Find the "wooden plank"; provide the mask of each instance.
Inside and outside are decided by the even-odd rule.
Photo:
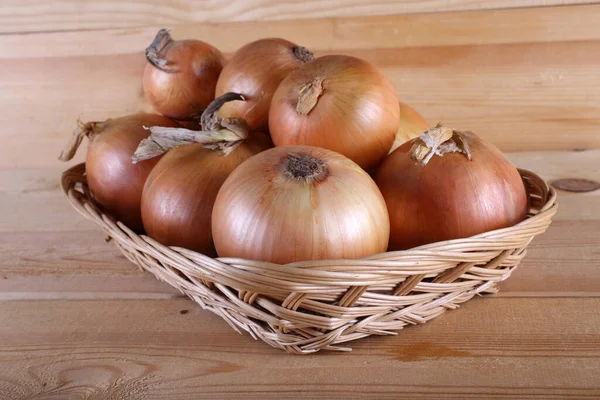
[[[0,13],[0,33],[102,29],[119,27],[126,28],[153,25],[168,25],[186,23],[207,23],[235,21],[260,21],[381,15],[432,12],[535,7],[544,6],[586,4],[590,0],[514,0],[502,1],[498,0],[482,2],[467,0],[435,0],[426,2],[414,0],[395,1],[385,0],[372,1],[360,0],[331,1],[325,2],[317,0],[294,0],[283,2],[272,0],[239,0],[233,1],[219,0],[207,2],[201,2],[189,0],[177,1],[141,1],[137,0],[83,2],[75,0],[56,2],[45,0],[38,0],[23,2],[15,0],[4,0]]]
[[[227,53],[233,52],[246,43],[263,37],[282,37],[300,44],[314,51],[341,51],[367,49],[388,49],[418,47],[455,46],[597,40],[600,36],[600,26],[596,23],[600,12],[600,5],[579,5],[581,6],[531,8],[441,13],[345,18],[337,18],[258,22],[185,24],[171,23],[130,29],[112,29],[99,31],[47,32],[22,35],[0,35],[0,59],[45,58],[88,56],[110,56],[143,52],[160,27],[170,28],[174,38],[194,38],[207,41]]]
[[[506,297],[535,296],[533,297],[587,296],[600,297],[600,234],[600,223],[588,221],[559,221],[554,222],[547,232],[533,241],[527,249],[527,256],[511,277],[499,285],[500,290],[499,295]]]
[[[533,171],[548,182],[560,179],[571,178],[576,178],[594,180],[600,180],[600,150],[595,149],[593,150],[557,151],[535,152],[522,152],[506,153],[507,157],[519,168]],[[578,195],[577,194],[564,191],[560,191],[560,196]],[[586,194],[586,196],[600,196],[600,191],[594,191]]]
[[[64,231],[16,232],[0,233],[0,300],[39,299],[148,299],[183,297],[181,293],[172,287],[157,280],[151,275],[142,271],[126,259],[113,244],[105,242],[103,233],[99,230],[85,231]],[[71,217],[78,218],[75,214]]]
[[[600,328],[600,299],[502,299],[494,302],[475,298],[456,311],[452,311],[425,325],[405,329],[396,337],[368,338],[355,343],[353,352],[346,354],[323,353],[310,356],[288,355],[233,331],[222,320],[185,300],[107,301],[3,301],[0,307],[0,399],[29,398],[120,398],[169,399],[239,398],[252,399],[365,397],[370,398],[483,398],[492,399],[517,398],[597,398],[600,394],[600,337],[596,334]]]
[[[365,58],[380,67],[395,85],[399,97],[412,105],[432,123],[440,121],[461,129],[471,129],[506,151],[594,148],[600,147],[598,107],[600,103],[599,78],[596,67],[600,61],[600,40],[572,43],[524,44],[353,51],[346,53]],[[110,57],[73,57],[50,59],[4,60],[0,65],[0,106],[4,111],[0,116],[0,139],[11,146],[0,146],[0,167],[36,167],[59,165],[56,158],[74,128],[77,119],[97,120],[150,109],[141,91],[141,76],[145,60],[141,54]]]
[[[182,297],[177,290],[155,279],[153,275],[141,271],[123,257],[114,245],[105,243],[101,231],[47,231],[43,232],[20,232],[0,233],[0,300],[55,299],[148,299]],[[597,234],[600,230],[600,222],[570,221],[557,221],[544,235],[535,239],[530,246],[526,258],[509,279],[500,284],[499,297],[600,297],[600,238]]]
[[[0,299],[75,299],[118,298],[122,299],[169,298],[181,295],[176,290],[155,280],[150,274],[140,272],[122,256],[113,244],[105,244],[102,232],[91,222],[86,220],[73,210],[57,187],[61,169],[54,167],[35,169],[0,169],[0,207],[11,212],[3,213],[0,222]],[[532,296],[543,297],[600,297],[600,236],[600,191],[588,193],[572,193],[559,191],[559,210],[550,229],[532,242],[523,263],[510,279],[502,284],[499,296],[514,297]],[[517,166],[538,172],[546,181],[564,178],[584,178],[600,181],[600,149],[580,152],[524,152],[507,154]]]
[[[594,80],[595,68],[588,52],[600,52],[600,40],[592,42],[446,47],[376,51],[355,53],[379,66],[396,88],[398,96],[413,106],[431,123],[442,122],[449,126],[473,131],[506,151],[551,150],[570,150],[576,148],[600,148],[598,131],[600,120],[594,110],[600,105],[600,94],[587,86]]]
[[[2,167],[61,165],[56,159],[76,126],[76,121],[80,118],[85,121],[100,120],[132,113],[151,110],[144,98],[141,85],[141,77],[145,61],[142,55],[129,55],[112,59],[101,57],[84,58],[42,59],[30,63],[25,60],[13,60],[0,64],[0,104],[7,107],[0,116],[0,122],[11,125],[0,132],[0,137],[11,145],[9,150],[7,145],[1,153],[8,157],[0,163]],[[34,97],[23,97],[22,93],[35,93]],[[18,68],[22,71],[7,72],[12,68]],[[81,155],[75,160],[82,160]]]

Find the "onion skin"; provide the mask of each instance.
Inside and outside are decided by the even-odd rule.
[[[269,136],[263,133],[253,133],[226,156],[221,151],[209,149],[198,143],[187,144],[170,150],[166,153],[150,173],[143,190],[141,210],[144,227],[149,236],[164,245],[182,247],[211,256],[216,254],[213,245],[211,231],[211,212],[219,189],[229,174],[245,160],[272,146]]]
[[[352,160],[366,170],[376,166],[388,153],[392,145],[399,126],[400,113],[394,88],[385,76],[372,65],[363,60],[349,56],[331,55],[318,58],[298,68],[284,79],[273,96],[269,117],[269,130],[276,146],[299,145],[317,146],[339,152]],[[305,107],[300,107],[303,93],[320,93],[313,106],[314,99],[306,102]]]
[[[245,119],[251,129],[266,132],[268,128],[268,115],[272,97],[281,81],[292,71],[302,65],[308,60],[312,60],[312,54],[305,49],[299,56],[295,55],[294,48],[299,48],[296,44],[280,38],[268,38],[252,42],[239,49],[228,62],[223,69],[217,82],[215,96],[219,97],[228,92],[236,92],[244,96],[246,102],[231,102],[226,104],[221,108],[220,115],[224,117],[239,117]]]
[[[219,50],[204,42],[197,40],[191,40],[173,41],[169,36],[161,45],[157,52],[158,60],[166,60],[166,67],[158,66],[147,53],[148,62],[143,72],[143,87],[146,98],[159,113],[177,120],[188,120],[199,116],[213,99],[217,80],[225,62],[223,56]],[[157,37],[162,33],[168,35],[168,33],[160,31]]]
[[[399,104],[400,112],[400,122],[398,130],[396,134],[394,142],[390,151],[390,154],[404,143],[419,136],[431,127],[419,113],[413,108],[400,100]]]
[[[152,169],[160,159],[158,158],[144,161],[137,164],[132,164],[131,159],[140,141],[149,136],[149,132],[143,127],[154,125],[176,127],[174,122],[163,116],[152,114],[137,114],[129,116],[108,120],[102,123],[100,128],[95,131],[88,148],[86,163],[86,175],[89,188],[94,198],[107,213],[133,230],[140,233],[143,229],[140,207],[143,186]]]
[[[462,153],[447,153],[442,156],[434,155],[425,166],[411,158],[411,151],[420,139],[414,139],[402,145],[384,160],[376,172],[375,179],[386,201],[390,217],[391,230],[389,250],[402,250],[435,242],[468,237],[493,230],[512,226],[526,218],[528,200],[524,185],[518,171],[499,149],[470,132],[461,132],[470,149],[471,161]]]
[[[213,236],[217,252],[222,257],[237,257],[283,264],[306,260],[329,259],[353,259],[385,251],[388,243],[389,229],[389,220],[384,200],[372,179],[356,164],[342,155],[323,149],[305,146],[289,146],[270,149],[246,161],[228,177],[218,194],[212,216]],[[327,174],[318,179],[310,180],[295,179],[286,174],[286,164],[289,156],[295,154],[301,157],[310,156],[325,162]]]

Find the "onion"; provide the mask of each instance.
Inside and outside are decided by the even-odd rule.
[[[181,128],[177,129],[169,129],[151,128],[152,136],[141,143],[134,157],[134,161],[142,160],[168,151],[153,169],[144,187],[142,198],[142,216],[144,227],[148,235],[164,245],[183,247],[209,255],[214,255],[210,225],[212,208],[219,189],[227,177],[238,165],[251,156],[272,146],[268,135],[261,133],[253,133],[248,137],[249,129],[242,119],[216,119],[215,115],[223,102],[242,98],[238,95],[229,93],[211,103],[202,118],[203,131],[193,131]]]
[[[143,127],[154,125],[168,127],[177,127],[176,123],[163,116],[152,114],[137,114],[100,122],[90,122],[83,124],[75,132],[70,142],[60,156],[61,161],[71,160],[85,136],[90,140],[86,160],[86,175],[89,188],[94,198],[106,212],[132,229],[139,232],[143,229],[141,217],[140,205],[143,186],[150,172],[157,162],[159,158],[145,161],[135,165],[131,163],[131,158],[140,141],[151,134]]]
[[[512,226],[525,218],[528,206],[526,191],[519,172],[497,148],[470,132],[460,132],[439,125],[417,138],[405,143],[384,160],[376,173],[375,179],[387,203],[391,223],[390,250],[399,250],[434,242],[468,237],[488,231]]]
[[[394,142],[390,151],[390,153],[408,140],[418,137],[431,127],[418,112],[407,104],[399,101],[400,117],[400,122],[398,130],[396,134]]]
[[[372,65],[360,59],[347,56],[332,55],[319,58],[295,70],[283,80],[274,95],[269,116],[269,129],[275,145],[306,145],[320,147],[336,151],[348,157],[365,169],[373,168],[388,154],[399,126],[399,108],[394,89],[385,76]]]
[[[270,38],[260,40],[247,44],[238,50],[224,68],[217,83],[216,92],[217,97],[229,92],[234,92],[242,94],[247,102],[234,102],[226,104],[222,107],[220,115],[242,117],[252,129],[264,131],[268,130],[268,118],[269,108],[273,94],[282,80],[292,71],[301,65],[313,59],[312,53],[305,48],[283,39]]]
[[[148,63],[145,68],[143,76],[143,87],[146,98],[159,113],[178,120],[186,120],[198,117],[213,99],[217,80],[224,64],[224,59],[220,51],[209,44],[196,40],[173,41],[167,30],[163,29],[158,32],[152,44],[146,50],[146,56]]]
[[[222,257],[239,257],[282,264],[305,260],[324,259],[353,259],[385,251],[388,243],[389,229],[389,220],[384,200],[375,184],[368,174],[352,161],[337,153],[320,148],[304,146],[289,146],[270,149],[248,160],[233,172],[223,185],[218,194],[212,216],[213,237],[217,253]]]

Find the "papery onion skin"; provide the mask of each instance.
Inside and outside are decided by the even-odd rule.
[[[276,146],[299,145],[317,146],[338,152],[353,160],[366,170],[376,166],[388,153],[393,143],[399,125],[400,115],[397,98],[392,84],[379,70],[366,61],[350,56],[331,55],[318,58],[298,68],[284,79],[273,96],[269,117],[269,130]],[[316,97],[316,103],[309,102],[299,110],[302,93],[322,93]],[[305,89],[312,84],[311,89]]]
[[[265,132],[268,130],[268,115],[272,97],[280,82],[292,71],[313,58],[312,53],[305,49],[289,41],[278,38],[268,38],[252,42],[242,47],[235,53],[222,70],[217,83],[215,96],[218,97],[228,92],[234,92],[242,94],[246,100],[245,102],[233,102],[225,104],[221,109],[220,116],[225,117],[242,117],[252,129]]]
[[[197,40],[183,40],[179,41],[167,40],[157,56],[168,63],[162,68],[148,61],[144,70],[143,79],[143,87],[146,98],[159,113],[177,120],[188,120],[198,117],[213,99],[217,80],[225,62],[223,55],[219,50],[207,43]]]
[[[389,229],[389,220],[384,200],[372,179],[356,164],[340,154],[320,148],[304,146],[285,146],[268,150],[248,160],[232,173],[219,192],[212,215],[213,237],[218,254],[222,257],[237,257],[283,264],[306,260],[329,259],[353,259],[385,251],[388,243]],[[308,156],[324,161],[327,172],[316,179],[306,181],[300,178],[292,178],[285,172],[290,155],[303,157]]]
[[[499,149],[470,132],[463,132],[472,156],[471,161],[462,153],[448,153],[441,156],[433,155],[427,164],[423,165],[411,158],[411,150],[419,139],[414,139],[402,145],[384,160],[376,172],[375,179],[386,201],[390,217],[391,230],[389,250],[402,250],[422,245],[446,240],[464,238],[489,231],[512,226],[527,217],[528,201],[524,185],[518,171]]]
[[[216,255],[213,245],[211,231],[211,212],[219,189],[229,174],[244,161],[254,155],[272,146],[270,139],[267,134],[255,132],[225,157],[221,151],[208,149],[197,143],[189,144],[169,150],[151,172],[144,187],[142,199],[142,217],[145,229],[149,236],[166,246],[178,246],[212,256]]]
[[[143,230],[140,207],[143,186],[152,169],[160,159],[158,158],[144,161],[137,164],[132,164],[131,159],[140,141],[149,136],[149,132],[143,126],[159,126],[176,127],[175,122],[165,117],[154,114],[136,114],[105,121],[90,141],[86,159],[86,176],[89,188],[94,198],[109,215],[122,222],[134,231],[139,232]]]
[[[414,138],[418,137],[428,129],[431,127],[421,115],[416,110],[406,103],[399,101],[400,117],[400,122],[398,130],[396,134],[394,142],[390,150],[390,154],[396,149],[406,142]]]

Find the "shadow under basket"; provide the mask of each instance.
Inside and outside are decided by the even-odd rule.
[[[62,173],[62,188],[77,211],[100,226],[130,261],[181,291],[206,309],[220,316],[237,332],[242,330],[274,347],[296,354],[311,353],[321,350],[351,350],[342,344],[371,335],[394,335],[405,326],[424,323],[480,294],[497,292],[496,284],[508,278],[526,254],[526,248],[533,238],[547,229],[557,209],[555,192],[541,178],[529,171],[519,170],[528,192],[530,207],[527,218],[516,226],[488,232],[468,238],[434,243],[403,251],[388,252],[354,260],[325,260],[300,262],[284,265],[233,258],[211,258],[183,248],[166,247],[146,236],[137,234],[101,211],[92,201],[86,182],[84,163]]]

